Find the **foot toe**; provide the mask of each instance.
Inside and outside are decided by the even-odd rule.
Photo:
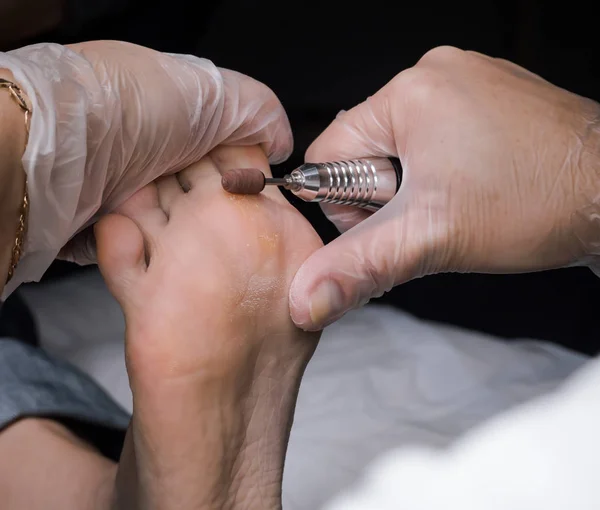
[[[96,238],[98,262],[100,269],[109,289],[125,310],[134,298],[133,291],[136,283],[143,275],[146,269],[144,239],[141,231],[134,221],[122,215],[114,214],[105,217],[96,224],[94,229]]]

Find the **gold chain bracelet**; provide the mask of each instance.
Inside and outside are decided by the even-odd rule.
[[[12,254],[11,261],[6,282],[7,283],[11,280],[24,250],[24,243],[27,230],[29,207],[29,200],[27,186],[27,178],[26,176],[24,193]],[[0,89],[4,88],[8,90],[15,101],[25,114],[26,145],[29,137],[29,130],[32,111],[28,104],[20,87],[13,82],[0,78]]]

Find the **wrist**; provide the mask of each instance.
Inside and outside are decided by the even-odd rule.
[[[4,285],[9,271],[15,239],[17,232],[22,208],[25,189],[25,174],[23,170],[21,160],[25,147],[27,137],[24,113],[11,95],[10,90],[2,88],[0,92],[0,230],[0,290]],[[0,78],[14,82],[14,78],[9,71],[0,69]]]

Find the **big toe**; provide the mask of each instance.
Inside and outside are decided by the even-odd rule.
[[[96,240],[98,265],[110,291],[126,311],[135,298],[135,288],[146,270],[144,238],[138,226],[130,219],[124,216],[116,214],[112,214],[103,218],[96,224],[94,229]]]

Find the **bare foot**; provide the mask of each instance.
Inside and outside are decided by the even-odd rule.
[[[134,414],[121,469],[121,483],[136,485],[138,493],[126,508],[186,509],[215,508],[275,509],[281,507],[281,484],[284,458],[299,385],[305,367],[313,353],[320,335],[297,330],[289,316],[288,289],[299,266],[322,243],[310,225],[275,188],[256,196],[232,196],[220,189],[221,172],[232,168],[257,167],[268,173],[268,162],[259,147],[218,148],[211,155],[175,176],[167,177],[135,194],[116,214],[104,219],[96,228],[99,264],[109,287],[122,306],[127,323],[126,346],[127,365],[134,398]]]

